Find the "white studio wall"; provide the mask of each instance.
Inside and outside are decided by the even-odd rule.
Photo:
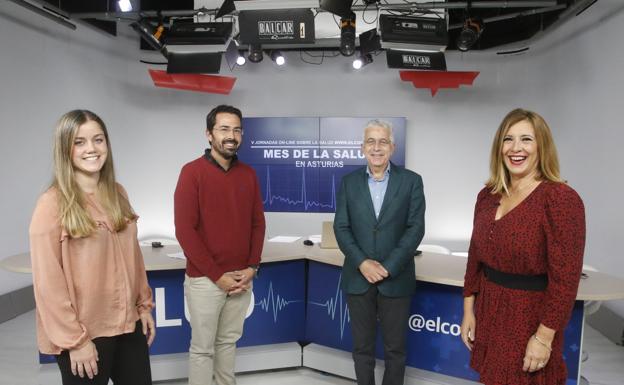
[[[549,106],[550,124],[555,128],[563,175],[582,196],[586,207],[587,225],[587,239],[585,262],[604,272],[622,277],[624,273],[621,242],[624,219],[624,206],[620,197],[624,184],[621,177],[624,160],[619,155],[624,138],[621,122],[624,99],[621,95],[624,88],[624,76],[621,71],[624,66],[624,55],[619,47],[620,28],[624,23],[624,4],[616,0],[601,0],[589,9],[587,17],[580,17],[546,42],[538,53],[545,71],[539,73],[544,86],[542,91],[551,101]],[[624,317],[624,301],[611,301],[603,304]]]
[[[624,61],[624,53],[617,49],[624,12],[616,0],[599,1],[582,15],[537,43],[526,55],[497,56],[493,53],[448,53],[448,69],[481,71],[473,86],[452,90],[441,89],[433,99],[428,90],[415,89],[411,83],[401,82],[397,71],[387,69],[383,55],[357,73],[352,70],[349,57],[325,58],[321,66],[302,63],[297,52],[287,55],[287,66],[277,67],[267,58],[260,64],[249,63],[231,72],[224,64],[222,74],[238,77],[232,93],[228,96],[155,88],[146,69],[163,67],[141,64],[139,58],[160,61],[160,57],[139,52],[137,35],[126,25],[119,25],[120,36],[113,38],[80,24],[73,32],[7,2],[0,4],[0,139],[0,176],[4,186],[0,203],[0,258],[28,251],[28,226],[36,198],[50,181],[52,128],[62,113],[75,108],[90,108],[104,119],[110,131],[119,182],[125,185],[139,217],[140,236],[174,236],[172,198],[181,165],[201,155],[207,144],[204,134],[206,113],[216,104],[236,104],[246,116],[402,116],[408,117],[406,165],[423,176],[427,201],[427,243],[439,243],[459,252],[468,248],[475,197],[487,177],[490,145],[496,127],[507,111],[519,106],[539,111],[552,126],[560,153],[563,174],[585,199],[588,216],[587,261],[608,273],[624,277],[624,264],[619,257],[619,229],[624,218],[624,210],[616,197],[623,184],[616,176],[624,161],[614,155],[624,135],[617,127],[616,113],[623,106],[618,92],[624,85],[624,80],[619,71]],[[322,220],[330,220],[332,215],[268,213],[268,234],[319,234]],[[0,271],[0,294],[31,284],[29,276]],[[597,27],[586,28],[591,19]]]

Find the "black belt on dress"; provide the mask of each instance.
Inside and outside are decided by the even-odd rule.
[[[507,273],[492,268],[484,264],[484,270],[486,278],[490,281],[501,286],[512,289],[517,289],[531,291],[545,291],[548,285],[548,277],[546,274],[534,275],[527,275]]]

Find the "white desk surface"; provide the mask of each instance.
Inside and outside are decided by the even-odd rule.
[[[415,257],[416,269],[416,278],[421,281],[462,287],[466,261],[465,257],[425,252],[422,255]],[[262,263],[306,259],[342,267],[344,255],[337,249],[322,249],[317,245],[305,247],[300,240],[293,243],[281,243],[265,242],[262,257]],[[610,275],[599,272],[584,271],[589,277],[581,280],[577,296],[577,300],[607,300],[624,299],[624,280]],[[181,248],[176,245],[168,245],[161,248],[154,248],[147,246],[141,246],[147,270],[168,270],[185,268],[185,260],[168,257],[167,254],[180,252]],[[0,268],[14,272],[25,273],[31,273],[30,253],[23,253],[0,260]]]

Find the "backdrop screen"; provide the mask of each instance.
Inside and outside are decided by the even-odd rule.
[[[240,160],[252,166],[256,171],[260,183],[265,212],[334,212],[337,194],[342,176],[366,164],[366,160],[361,150],[364,126],[373,118],[353,118],[345,117],[323,118],[313,117],[299,118],[243,118],[244,135],[238,154]],[[395,165],[405,166],[405,118],[382,118],[393,125],[393,132],[396,148],[391,160]]]

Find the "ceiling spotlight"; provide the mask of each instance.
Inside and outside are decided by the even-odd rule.
[[[357,70],[373,62],[372,55],[370,54],[364,54],[366,55],[361,55],[356,58],[353,62],[353,68]]]
[[[483,24],[480,20],[469,18],[467,18],[461,31],[457,39],[456,43],[459,50],[464,52],[469,50],[477,41],[482,33],[484,28]]]
[[[130,1],[131,0],[119,0],[118,3],[119,10],[122,12],[131,12],[133,9],[132,5]]]
[[[246,60],[244,56],[239,53],[237,58],[236,59],[236,64],[240,66],[244,65],[246,62]]]
[[[356,45],[355,44],[355,14],[352,12],[350,17],[346,18],[341,18],[340,23],[341,32],[340,47],[340,53],[345,56],[352,56],[355,52]]]
[[[285,63],[285,58],[281,52],[282,51],[277,50],[273,50],[270,55],[272,60],[279,66],[284,65]]]
[[[251,62],[256,63],[260,63],[263,59],[263,54],[262,50],[261,45],[257,44],[250,44],[249,47],[249,51],[248,58]]]

